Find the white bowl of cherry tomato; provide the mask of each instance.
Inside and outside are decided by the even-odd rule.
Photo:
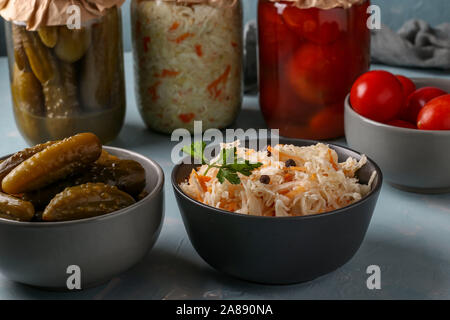
[[[424,193],[443,193],[450,192],[450,80],[446,79],[426,78],[409,78],[402,76],[394,75],[384,71],[371,71],[361,76],[355,83],[345,102],[345,128],[348,145],[372,158],[382,169],[387,181],[396,187],[409,191]]]

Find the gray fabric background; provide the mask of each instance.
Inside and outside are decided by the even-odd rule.
[[[372,31],[372,61],[397,66],[428,68],[438,68],[450,71],[450,23],[444,23],[434,28],[422,20],[409,20],[397,33],[385,26],[380,30]]]

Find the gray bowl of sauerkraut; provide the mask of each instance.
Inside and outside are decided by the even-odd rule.
[[[260,145],[255,149],[246,148],[251,142],[237,142],[222,145],[220,154],[205,165],[190,164],[189,158],[173,168],[172,181],[175,194],[186,229],[193,246],[201,257],[214,268],[227,274],[248,281],[269,284],[290,284],[309,281],[335,270],[350,260],[358,250],[365,236],[380,193],[383,178],[380,168],[365,156],[344,147],[294,139],[280,139],[279,145]],[[242,165],[229,166],[223,171],[222,150],[233,150],[238,160],[251,165],[251,170],[242,169]]]

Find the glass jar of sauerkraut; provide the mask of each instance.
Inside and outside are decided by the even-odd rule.
[[[30,10],[23,20],[21,16],[11,17],[9,13],[18,11],[23,2],[8,2],[1,13],[12,21],[6,23],[6,29],[11,87],[15,119],[19,130],[26,141],[33,145],[51,140],[59,140],[83,132],[93,132],[105,143],[114,139],[119,133],[123,125],[126,109],[121,20],[121,0],[104,1],[99,7],[94,6],[95,0],[89,0],[89,10],[81,8],[80,26],[69,26],[70,19],[64,17],[66,5],[71,3],[58,2],[53,6],[41,7],[41,2],[32,8],[26,6],[25,10]]]
[[[132,26],[137,103],[143,118],[148,127],[159,132],[169,133],[178,128],[186,128],[192,132],[194,128],[194,121],[202,121],[202,129],[215,128],[224,128],[232,124],[238,115],[242,104],[243,76],[242,10],[240,0],[189,0],[181,1],[159,0],[133,0],[131,6]]]

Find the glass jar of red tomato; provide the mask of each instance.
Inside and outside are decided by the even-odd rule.
[[[370,68],[370,31],[367,27],[369,1],[362,0],[346,7],[336,7],[328,9],[314,8],[300,8],[295,1],[259,0],[258,14],[259,36],[259,70],[260,104],[265,120],[270,128],[280,130],[280,135],[290,137],[322,140],[340,137],[344,135],[344,125],[343,108],[345,97],[349,92],[353,83],[358,77]]]

